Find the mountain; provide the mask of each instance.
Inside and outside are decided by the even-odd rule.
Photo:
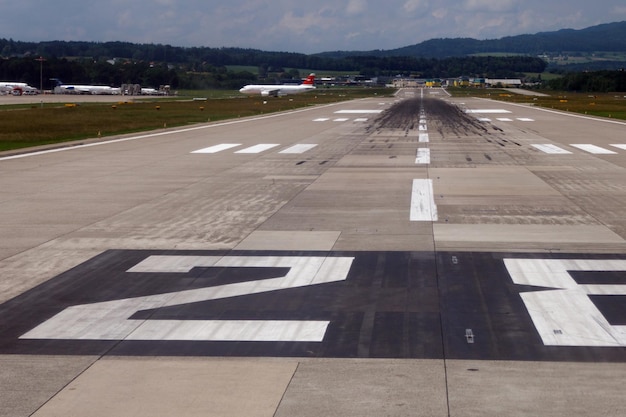
[[[590,53],[598,51],[626,53],[626,21],[594,26],[580,30],[566,29],[550,32],[504,37],[499,39],[483,40],[468,38],[456,38],[432,39],[413,45],[390,50],[356,51],[343,51],[325,52],[317,55],[329,58],[340,58],[350,56],[368,55],[375,56],[407,56],[429,58],[439,58],[465,56],[475,54],[493,53],[524,54],[532,55],[562,53]]]

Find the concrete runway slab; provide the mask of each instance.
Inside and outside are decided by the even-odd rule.
[[[272,417],[298,365],[296,361],[247,361],[156,358],[141,360],[119,358],[99,361],[84,372],[78,379],[73,381],[58,395],[32,416],[39,417],[59,417],[71,415],[80,415],[98,417],[142,415],[163,416],[179,415],[193,417],[197,416],[236,417],[244,415]]]

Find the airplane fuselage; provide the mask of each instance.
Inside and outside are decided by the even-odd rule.
[[[290,84],[270,85],[272,84],[251,85],[247,85],[240,89],[239,92],[244,94],[251,95],[272,96],[276,97],[284,95],[297,94],[306,92],[315,89],[314,82],[315,74],[310,74],[301,85]]]
[[[239,90],[241,93],[251,95],[275,96],[304,93],[316,88],[311,85],[295,85],[291,86],[287,85],[247,85]]]

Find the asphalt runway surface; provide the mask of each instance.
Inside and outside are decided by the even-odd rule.
[[[0,155],[0,387],[0,416],[132,415],[299,416],[338,415],[345,416],[626,415],[626,240],[626,123],[472,98],[452,99],[442,90],[405,89],[395,98],[367,99],[253,118],[111,138],[106,141],[30,154]]]

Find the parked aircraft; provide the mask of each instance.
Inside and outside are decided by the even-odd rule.
[[[80,85],[64,84],[58,79],[51,79],[57,82],[57,86],[55,88],[55,93],[68,94],[86,94],[99,95],[97,94],[106,95],[116,95],[121,94],[121,89],[119,88],[101,85]]]
[[[17,82],[4,81],[0,81],[0,92],[4,94],[8,94],[7,93],[15,95],[30,94],[37,94],[38,92],[37,88],[32,87],[25,83]]]
[[[276,97],[281,95],[296,94],[310,91],[315,88],[314,84],[315,74],[311,74],[299,85],[290,84],[272,85],[247,85],[240,89],[239,92],[244,94],[251,95],[272,96]]]

